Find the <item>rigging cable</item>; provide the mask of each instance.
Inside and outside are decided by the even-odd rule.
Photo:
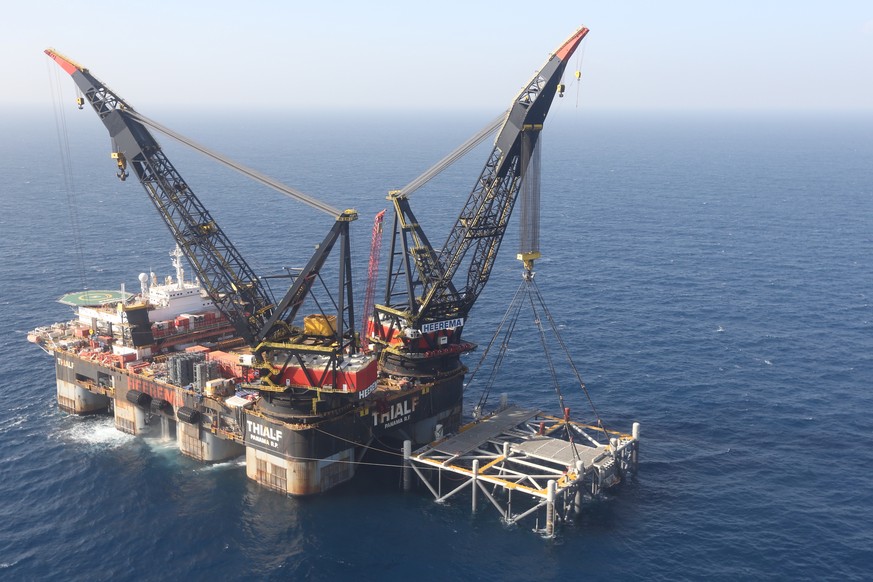
[[[146,117],[131,109],[127,109],[124,111],[134,119],[174,139],[244,175],[283,194],[287,195],[335,218],[341,215],[341,211],[330,205],[300,191],[284,184],[258,171],[236,162],[227,157],[196,142]]]
[[[581,50],[577,53],[576,58],[577,59],[575,72],[577,93],[576,98],[576,107],[578,110],[579,102],[579,98],[581,83],[581,68],[582,62],[587,44],[584,39],[581,45]]]
[[[543,306],[542,298],[539,294],[538,289],[534,286],[533,277],[525,278],[523,282],[527,286],[527,295],[532,312],[534,317],[534,321],[539,332],[545,357],[558,399],[560,407],[564,415],[566,433],[571,446],[571,449],[576,460],[580,459],[579,453],[575,445],[569,422],[569,412],[566,407],[555,367],[552,361],[550,352],[548,346],[545,330],[534,303],[534,289],[538,299]],[[557,331],[553,327],[553,332]]]
[[[548,308],[547,307],[535,281],[531,280],[532,286],[547,319],[554,334],[565,354],[567,361],[588,401],[599,427],[608,438],[607,431],[602,422],[602,421],[578,369],[570,356],[570,352],[562,337],[558,332],[557,325]]]
[[[356,441],[353,441],[335,434],[330,433],[320,428],[315,427],[315,430],[337,440],[355,445],[368,450],[373,450],[385,454],[397,456],[402,458],[404,456],[402,452],[400,453],[395,452],[387,448],[378,448],[369,444],[363,445]],[[399,467],[403,465],[384,465],[383,466]],[[376,440],[381,443],[378,438]]]
[[[505,123],[507,117],[508,111],[504,111],[482,129],[419,176],[399,190],[400,196],[407,197],[419,189],[478,145]]]
[[[59,69],[52,66],[51,59],[46,59],[52,102],[62,175],[65,188],[73,247],[73,251],[78,269],[83,290],[87,290],[88,286],[81,237],[81,231],[75,195],[75,187],[67,124],[64,108]]]
[[[522,303],[519,299],[524,284],[518,287],[504,316],[484,351],[476,367],[470,375],[466,385],[468,386],[472,383],[507,321],[510,323],[499,349],[498,354],[492,366],[491,371],[480,396],[476,409],[483,410],[486,404],[498,370],[508,349],[509,341],[516,324]]]
[[[480,411],[485,407],[492,387],[496,380],[497,373],[507,352],[511,337],[519,318],[521,307],[527,298],[534,315],[534,320],[540,335],[549,369],[562,410],[565,410],[563,394],[560,389],[556,371],[548,347],[545,335],[545,329],[534,302],[535,297],[551,330],[557,340],[574,375],[589,404],[599,429],[609,438],[607,429],[604,425],[577,367],[573,361],[568,347],[558,330],[557,325],[534,279],[524,280],[517,290],[498,327],[467,382],[468,386],[472,384],[501,331],[506,327],[505,334],[476,408]],[[572,442],[569,424],[567,424],[568,436]]]

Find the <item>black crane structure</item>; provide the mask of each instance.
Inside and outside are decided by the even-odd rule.
[[[237,335],[252,347],[261,371],[260,390],[282,393],[287,388],[274,382],[291,362],[305,367],[302,354],[330,354],[334,367],[344,356],[357,352],[362,341],[374,343],[376,357],[388,355],[408,361],[425,359],[431,354],[458,356],[474,346],[460,340],[465,319],[488,281],[534,151],[555,94],[563,91],[561,79],[569,59],[589,30],[581,27],[555,51],[513,100],[508,111],[491,125],[499,129],[490,154],[442,248],[433,247],[410,206],[408,190],[389,194],[395,212],[384,303],[374,306],[372,333],[362,339],[355,333],[349,235],[349,224],[357,218],[355,210],[340,211],[290,189],[283,191],[334,216],[334,224],[321,244],[281,298],[277,298],[244,259],[163,152],[148,128],[157,129],[279,190],[275,181],[239,166],[144,117],[86,69],[51,49],[45,52],[67,72],[109,131],[118,177],[124,181],[132,169],[215,305],[234,325]],[[334,336],[313,341],[295,321],[329,255],[338,242],[340,253],[335,305],[337,321]]]
[[[384,303],[375,307],[375,339],[397,355],[407,354],[465,352],[473,346],[461,341],[461,332],[467,316],[488,281],[546,117],[556,93],[563,93],[562,77],[568,60],[588,32],[588,28],[580,28],[554,53],[514,99],[502,122],[491,153],[447,239],[439,251],[433,248],[409,205],[408,194],[402,190],[388,194],[395,207],[394,228],[390,254],[389,273]]]
[[[345,355],[356,352],[349,235],[349,224],[358,217],[354,210],[340,211],[322,204],[318,208],[335,216],[335,223],[305,267],[297,274],[285,295],[277,300],[263,279],[255,273],[164,153],[146,126],[151,125],[164,129],[139,113],[86,69],[49,48],[46,53],[71,75],[86,102],[94,109],[108,130],[112,141],[112,157],[116,160],[118,177],[124,181],[132,169],[213,302],[234,326],[237,335],[253,348],[262,367],[261,389],[284,392],[285,388],[270,382],[295,360],[305,368],[301,354],[312,353],[331,356],[332,367]],[[337,242],[341,243],[337,307],[336,335],[326,340],[303,342],[303,330],[293,322]],[[278,350],[286,352],[284,364],[277,370],[265,353]]]

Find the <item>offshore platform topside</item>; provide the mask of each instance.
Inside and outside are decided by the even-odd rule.
[[[384,300],[374,301],[385,211],[374,220],[367,285],[360,328],[356,330],[349,234],[356,210],[341,211],[232,161],[143,116],[86,69],[51,49],[45,51],[76,82],[79,108],[90,104],[109,131],[118,178],[125,180],[133,171],[177,243],[172,255],[175,274],[161,280],[153,273],[141,273],[139,293],[89,290],[65,296],[62,301],[76,308],[74,320],[34,330],[29,338],[55,357],[59,408],[76,415],[112,411],[117,429],[132,434],[175,438],[182,454],[201,461],[220,461],[245,454],[247,476],[270,489],[293,495],[318,494],[352,478],[365,451],[377,442],[427,444],[460,429],[466,369],[460,357],[477,346],[461,338],[467,316],[487,282],[515,204],[532,165],[539,135],[555,95],[564,93],[562,78],[567,62],[589,30],[581,27],[553,52],[497,120],[455,151],[466,151],[496,130],[493,148],[442,248],[434,248],[412,211],[409,195],[457,157],[454,152],[403,189],[388,194],[393,211]],[[305,266],[285,273],[287,291],[275,295],[269,283],[283,278],[256,274],[168,159],[149,130],[157,130],[331,216],[334,224]],[[337,280],[322,286],[321,269],[331,257],[338,262]],[[527,266],[540,255],[535,247],[519,254]],[[186,280],[183,260],[193,269],[195,277]]]

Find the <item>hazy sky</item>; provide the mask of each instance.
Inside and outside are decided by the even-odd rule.
[[[0,101],[4,106],[51,102],[47,59],[41,51],[50,45],[83,65],[142,111],[175,105],[207,107],[321,109],[499,109],[556,47],[581,24],[592,29],[582,49],[580,101],[590,108],[681,109],[768,108],[873,110],[873,1],[733,0],[726,2],[686,1],[476,1],[404,2],[354,1],[171,1],[126,2],[30,1],[5,3],[0,35],[5,74]],[[570,91],[576,91],[569,74]]]

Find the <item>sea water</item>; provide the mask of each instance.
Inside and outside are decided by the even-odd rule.
[[[543,132],[542,258],[536,262],[536,280],[580,371],[600,419],[610,428],[627,431],[635,420],[643,425],[639,474],[591,505],[552,540],[540,538],[529,521],[508,528],[487,503],[473,516],[465,499],[438,506],[423,488],[403,495],[397,468],[362,466],[354,481],[314,498],[285,498],[246,479],[243,459],[205,466],[180,456],[172,445],[117,433],[110,417],[71,417],[56,409],[53,359],[25,340],[27,330],[72,316],[56,299],[80,287],[136,289],[139,272],[168,273],[172,241],[137,180],[117,181],[106,132],[92,112],[69,110],[60,151],[51,110],[2,114],[0,218],[0,578],[13,580],[342,579],[418,580],[681,579],[868,579],[873,557],[873,307],[873,117],[844,114],[593,112],[560,103]],[[373,214],[388,206],[385,193],[408,182],[493,117],[490,113],[280,113],[235,111],[150,114],[167,125],[339,208],[356,207],[361,217],[352,228],[358,302],[363,294]],[[170,159],[259,274],[302,265],[333,221],[162,139]],[[523,313],[495,388],[519,405],[557,412],[558,402],[531,315]],[[431,241],[441,246],[488,154],[479,148],[410,200]],[[520,279],[516,223],[512,223],[488,285],[464,326],[465,339],[487,345]],[[587,399],[552,344],[562,394],[575,419],[593,419]],[[475,382],[467,388],[467,413],[482,391]],[[466,359],[475,368],[478,352]]]

